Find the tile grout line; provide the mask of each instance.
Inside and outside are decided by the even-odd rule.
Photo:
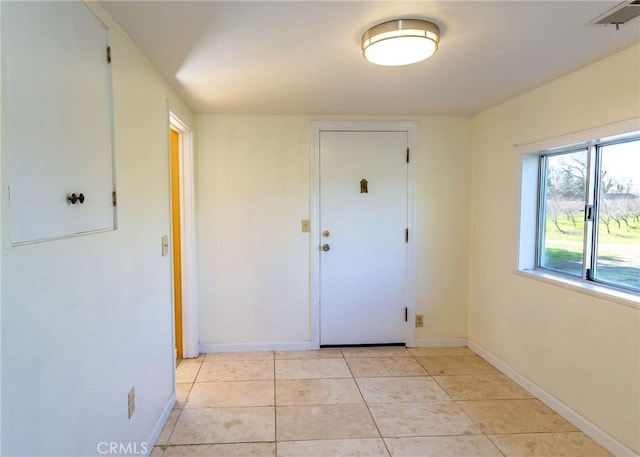
[[[479,436],[484,436],[499,453],[506,457],[506,455],[491,438],[490,434],[482,430],[480,427],[458,403],[464,402],[487,401],[493,401],[497,400],[501,401],[516,400],[537,400],[536,396],[532,398],[524,397],[522,398],[498,399],[468,399],[454,400],[452,397],[452,401],[458,406],[465,416],[469,419],[471,423],[475,425],[482,434]],[[490,374],[481,374],[477,374],[439,375],[440,377],[467,376],[500,376],[502,373]],[[523,434],[523,432],[515,432],[511,433],[493,433],[493,435],[514,435]],[[458,357],[478,357],[482,360],[488,363],[485,359],[476,354],[467,356],[463,355]],[[438,385],[451,397],[443,386],[432,376]],[[527,434],[537,433],[541,434],[554,433],[552,432],[528,432]]]
[[[389,449],[386,441],[383,437],[377,422],[371,411],[369,404],[366,400],[357,381],[345,356],[342,350],[343,356],[345,358],[345,362],[351,374],[354,383],[360,394],[366,408],[374,424],[386,451],[388,456],[392,456],[390,449]]]
[[[491,443],[503,456],[507,457],[506,453],[501,450],[498,446],[491,438],[491,437],[486,434],[483,433],[483,434]]]
[[[420,364],[425,370],[428,374],[431,379],[438,385],[447,396],[453,404],[455,404],[469,421],[472,424],[481,432],[481,435],[484,435],[484,433],[478,426],[460,406],[456,402],[447,391],[428,370],[425,366],[420,363],[417,359],[418,356],[411,354],[414,358],[416,362]]]
[[[487,438],[491,443],[500,453],[504,455],[500,449],[493,443],[487,435],[478,425],[467,413],[458,403],[456,400],[454,400],[444,387],[435,379],[435,376],[431,375],[427,369],[424,365],[420,364],[427,372],[436,383],[447,395],[455,405],[459,408],[462,413],[469,421],[472,424],[480,431],[481,435]],[[416,358],[416,362],[421,363],[417,360],[417,356],[413,357]],[[466,357],[465,355],[460,357]]]
[[[445,393],[450,399],[452,403],[454,403],[473,425],[481,432],[480,436],[484,436],[495,448],[502,456],[506,457],[506,455],[491,439],[473,420],[466,412],[465,410],[458,405],[456,400],[454,400],[447,390],[442,386],[434,376],[430,374],[426,367],[417,360],[417,356],[410,354],[415,358],[416,362],[420,364],[434,381]]]
[[[198,375],[202,366],[202,362],[199,362],[200,366],[197,371],[195,376],[193,378],[193,382],[191,383],[191,387],[187,396],[185,399],[184,403],[180,409],[175,422],[172,427],[168,437],[167,438],[167,446],[169,444],[177,426],[179,420],[182,414],[192,390],[194,386]],[[163,449],[163,455],[167,451]],[[177,394],[177,387],[176,392]]]
[[[420,364],[425,370],[433,380],[445,393],[449,398],[451,402],[455,404],[474,426],[476,426],[481,433],[481,436],[485,436],[492,444],[503,456],[505,455],[493,442],[480,428],[464,410],[458,405],[456,400],[454,400],[447,390],[442,386],[434,376],[430,374],[426,367],[425,367],[417,360],[417,356],[412,355],[416,361],[416,362]]]

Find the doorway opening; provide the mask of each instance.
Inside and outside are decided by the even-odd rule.
[[[196,358],[199,354],[198,342],[196,265],[195,240],[195,216],[193,131],[174,114],[169,112],[170,122],[169,128],[170,142],[170,164],[171,214],[172,277],[174,296],[174,330],[176,358]]]
[[[172,249],[173,281],[174,321],[175,343],[175,353],[178,360],[183,359],[182,308],[182,276],[181,267],[182,263],[181,256],[181,224],[180,217],[181,213],[180,209],[181,205],[180,178],[180,132],[172,128],[170,129],[171,197],[171,224],[172,238],[171,243]]]

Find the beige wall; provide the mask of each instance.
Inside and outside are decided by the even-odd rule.
[[[417,213],[418,260],[417,299],[417,314],[424,313],[425,329],[416,329],[416,339],[421,340],[467,337],[468,308],[470,183],[471,170],[469,156],[470,146],[469,119],[460,117],[431,117],[419,119],[419,142],[420,156],[418,166]]]
[[[617,303],[514,274],[516,263],[519,186],[519,157],[512,146],[554,137],[630,119],[640,117],[640,45],[626,50],[474,116],[472,122],[471,246],[469,338],[506,363],[583,416],[635,451],[640,451],[640,310]]]
[[[172,295],[170,257],[161,257],[161,235],[170,233],[167,99],[172,107],[180,112],[185,122],[193,123],[192,116],[146,59],[107,17],[103,16],[112,29],[116,177],[118,196],[118,230],[114,231],[15,247],[10,246],[8,233],[10,209],[3,189],[2,206],[2,455],[55,455],[76,456],[97,455],[99,442],[136,443],[138,451],[150,437],[173,391]],[[127,393],[136,386],[136,413],[129,421],[127,415]],[[2,181],[6,183],[6,153],[2,151]]]
[[[200,312],[200,343],[204,345],[281,343],[310,341],[310,307],[309,234],[300,232],[300,220],[310,218],[311,185],[310,180],[311,122],[323,118],[304,116],[247,116],[197,115],[197,155]],[[417,339],[466,337],[468,288],[469,142],[469,118],[425,117],[415,119],[419,125],[417,221],[418,277],[417,313],[424,314],[426,327],[417,330]],[[332,116],[331,120],[356,119]]]
[[[300,232],[300,220],[309,217],[309,126],[305,118],[298,117],[197,116],[197,169],[199,274],[200,344],[213,344],[302,342],[309,339],[309,249],[308,234]]]

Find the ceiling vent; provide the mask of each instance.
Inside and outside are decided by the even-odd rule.
[[[628,0],[614,7],[588,22],[584,25],[590,26],[591,25],[615,25],[618,29],[620,25],[624,24],[640,15],[640,0]]]

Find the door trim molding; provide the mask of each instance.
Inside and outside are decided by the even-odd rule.
[[[197,287],[195,220],[195,190],[194,167],[193,130],[175,114],[169,110],[169,119],[170,127],[180,132],[180,151],[179,155],[180,179],[180,195],[181,205],[180,210],[181,242],[182,282],[182,318],[183,358],[193,358],[199,356],[198,335]]]
[[[417,122],[411,121],[312,121],[312,142],[310,166],[311,170],[311,209],[310,264],[311,286],[311,320],[310,324],[311,340],[314,348],[320,348],[320,246],[321,242],[319,229],[320,207],[320,131],[386,131],[407,132],[411,158],[408,165],[407,188],[407,222],[410,234],[407,246],[406,269],[407,273],[406,284],[406,306],[408,310],[408,320],[406,324],[405,337],[407,346],[415,346],[415,328],[413,324],[415,320],[417,279],[416,235],[417,231],[416,216],[416,195],[417,163],[419,159],[417,134],[418,128]]]

